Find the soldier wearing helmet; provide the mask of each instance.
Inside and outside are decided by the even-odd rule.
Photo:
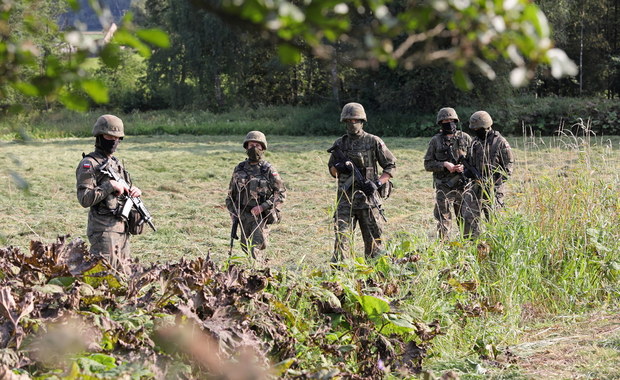
[[[466,188],[463,198],[464,233],[467,237],[477,237],[480,233],[480,223],[482,212],[488,220],[491,211],[497,206],[502,207],[504,202],[505,187],[504,183],[512,173],[514,159],[512,151],[508,142],[499,132],[492,129],[493,120],[487,111],[477,111],[471,115],[469,125],[474,137],[468,153],[468,161],[472,170],[466,170],[466,175],[473,179]]]
[[[286,196],[286,191],[283,181],[275,168],[263,158],[268,145],[264,134],[259,131],[251,131],[246,136],[243,143],[248,158],[237,165],[233,172],[226,201],[226,205],[233,221],[239,221],[241,243],[242,249],[256,259],[262,259],[261,252],[266,249],[270,225],[280,221],[280,211]]]
[[[332,176],[338,179],[337,208],[334,214],[335,228],[335,244],[333,262],[341,260],[346,252],[350,251],[348,244],[356,223],[359,224],[364,242],[364,250],[366,258],[375,257],[380,253],[383,247],[382,240],[383,224],[382,220],[381,199],[387,197],[391,188],[390,180],[394,174],[396,166],[396,159],[379,137],[368,133],[363,130],[364,124],[367,120],[366,114],[362,105],[358,103],[348,103],[342,109],[340,120],[346,128],[347,133],[335,141],[333,147],[329,150],[331,154],[328,164],[329,171]],[[364,179],[363,183],[355,180],[355,175],[352,164],[358,169]],[[348,161],[338,160],[334,149],[345,157]],[[380,165],[381,171],[377,170]]]
[[[131,178],[119,160],[113,156],[120,142],[124,137],[124,126],[121,119],[113,115],[106,114],[99,117],[93,127],[92,133],[95,138],[95,151],[83,156],[76,170],[77,190],[77,197],[80,204],[85,208],[90,208],[88,219],[87,234],[91,246],[90,250],[91,254],[104,257],[110,263],[112,267],[120,272],[128,273],[128,265],[130,250],[129,235],[127,221],[122,218],[120,214],[125,201],[125,193],[134,197],[140,197],[141,193],[140,189],[132,185]],[[114,180],[99,170],[106,163],[124,178],[129,187]]]
[[[455,218],[460,227],[462,223],[462,198],[465,185],[467,181],[463,174],[464,168],[461,162],[471,143],[471,137],[457,128],[459,121],[458,115],[453,108],[446,107],[440,109],[437,115],[437,123],[440,127],[439,132],[430,140],[424,159],[424,169],[433,173],[433,185],[435,189],[436,199],[434,210],[434,216],[437,221],[438,236],[443,240],[447,239],[452,223],[452,215],[451,208],[453,209]]]

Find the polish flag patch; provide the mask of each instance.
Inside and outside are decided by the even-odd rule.
[[[91,167],[91,166],[90,162],[84,162],[83,164],[83,168],[88,169],[92,168]]]
[[[273,177],[274,176],[277,176],[279,174],[276,172],[272,172]]]

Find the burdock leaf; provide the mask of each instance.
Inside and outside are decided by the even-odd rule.
[[[16,304],[9,287],[2,287],[0,290],[0,311],[6,318],[12,322],[15,327],[16,323],[13,317],[11,310],[16,308]]]

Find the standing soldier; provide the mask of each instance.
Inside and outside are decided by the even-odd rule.
[[[280,207],[285,200],[286,190],[282,180],[276,169],[268,162],[263,159],[267,148],[267,142],[264,134],[259,131],[250,131],[242,144],[246,151],[248,158],[237,165],[233,172],[226,201],[226,205],[234,225],[238,222],[241,229],[241,245],[244,252],[250,252],[253,258],[261,258],[260,254],[267,246],[269,230],[269,225],[280,221]]]
[[[498,132],[492,129],[493,121],[490,115],[485,111],[477,111],[471,115],[469,127],[475,136],[470,147],[468,158],[469,166],[466,171],[466,175],[474,180],[466,188],[463,201],[463,214],[465,221],[465,236],[470,237],[477,237],[480,233],[480,219],[483,211],[487,220],[491,211],[496,205],[502,208],[505,191],[504,183],[512,173],[514,160],[511,148],[506,139]]]
[[[331,154],[328,164],[330,174],[338,179],[337,208],[334,215],[335,223],[335,235],[334,262],[341,260],[348,244],[348,237],[353,234],[355,224],[359,223],[364,242],[364,251],[367,258],[374,257],[379,254],[382,248],[382,220],[385,220],[381,207],[381,195],[386,199],[391,189],[391,182],[396,166],[396,159],[379,137],[365,132],[363,128],[367,118],[363,106],[358,103],[348,103],[343,107],[340,119],[346,127],[347,133],[335,141],[334,145],[328,150]],[[377,164],[383,169],[381,173],[378,172]]]
[[[463,174],[464,168],[460,160],[466,154],[472,138],[467,134],[457,129],[459,118],[454,108],[445,107],[440,109],[437,115],[437,123],[442,128],[430,141],[424,160],[424,169],[433,173],[433,185],[436,191],[436,202],[434,208],[434,215],[437,220],[438,236],[443,240],[447,239],[451,226],[451,204],[453,208],[458,227],[462,227],[463,219],[461,209],[463,193],[466,180]]]
[[[95,138],[95,151],[83,156],[76,170],[77,188],[77,197],[80,204],[84,207],[90,207],[88,219],[87,234],[91,246],[90,250],[91,254],[101,256],[108,260],[112,267],[121,272],[128,273],[127,265],[130,253],[129,228],[127,220],[121,216],[124,203],[129,201],[125,195],[140,197],[141,193],[140,189],[132,185],[129,174],[118,159],[113,155],[124,136],[124,126],[121,119],[113,115],[103,115],[97,119],[93,129],[93,134]],[[100,170],[105,165],[123,177],[124,182],[118,182]]]

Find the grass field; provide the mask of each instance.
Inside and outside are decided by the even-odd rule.
[[[565,136],[553,138],[509,138],[517,159],[513,177],[508,183],[507,206],[483,236],[491,250],[485,253],[454,235],[454,240],[445,245],[435,241],[435,224],[432,215],[434,197],[430,173],[424,171],[422,161],[428,138],[385,138],[385,142],[398,159],[394,193],[384,204],[388,221],[385,231],[389,249],[396,256],[419,254],[422,258],[414,274],[402,277],[401,291],[412,304],[404,308],[425,322],[438,318],[449,333],[437,340],[431,365],[438,371],[456,367],[475,374],[477,369],[466,369],[471,357],[491,348],[540,338],[545,327],[529,335],[527,328],[540,319],[577,312],[617,307],[620,275],[620,232],[620,174],[619,139]],[[124,161],[159,229],[132,238],[132,254],[146,262],[169,262],[211,254],[217,263],[226,261],[231,223],[223,204],[233,167],[246,156],[241,145],[244,136],[157,136],[128,136],[121,144],[116,156]],[[52,242],[57,235],[85,236],[87,211],[79,206],[75,194],[75,168],[83,153],[92,150],[93,138],[35,140],[29,143],[3,142],[0,151],[0,215],[0,246],[15,245],[27,250],[30,239]],[[326,170],[329,148],[336,137],[267,136],[270,146],[267,158],[282,175],[289,192],[281,223],[273,229],[267,254],[271,268],[302,274],[318,269],[327,269],[333,243],[331,219],[337,185]],[[453,306],[483,299],[501,302],[504,311],[499,315],[489,314],[465,324],[457,318]],[[575,367],[605,376],[620,368],[620,360],[613,350],[617,334],[593,344],[610,357],[607,368],[589,359],[575,359]],[[469,283],[479,284],[475,296],[460,288]],[[356,235],[356,252],[363,252],[360,235]],[[505,375],[515,370],[502,367]]]
[[[123,160],[135,183],[144,192],[143,199],[154,217],[158,232],[149,231],[132,239],[133,254],[144,261],[167,260],[211,254],[218,259],[226,257],[229,242],[230,222],[224,203],[232,168],[246,156],[241,144],[244,136],[130,136],[122,142],[116,156]],[[68,234],[85,238],[87,210],[80,207],[75,196],[75,168],[83,153],[92,151],[93,138],[69,138],[36,141],[29,143],[3,143],[0,163],[3,167],[0,194],[0,211],[6,217],[0,222],[1,244],[27,247],[30,239],[52,240],[58,235]],[[272,230],[268,255],[272,265],[289,267],[324,265],[330,257],[333,241],[332,220],[336,183],[327,172],[327,150],[336,137],[298,137],[268,136],[270,148],[266,157],[280,172],[287,186],[288,196],[283,215],[284,220]],[[394,193],[385,203],[387,219],[386,234],[388,241],[404,234],[431,244],[435,236],[435,224],[432,213],[434,195],[430,173],[423,170],[423,157],[428,139],[386,138],[386,143],[398,159]],[[518,138],[510,139],[517,158],[514,178],[509,182],[508,209],[528,206],[528,195],[521,192],[522,185],[532,179],[564,174],[578,162],[582,154],[568,145],[574,142],[569,139],[558,142]],[[604,157],[609,162],[591,163],[593,170],[599,165],[619,168],[617,150],[613,149],[613,140],[608,140],[591,149],[608,150],[613,153]],[[20,182],[12,179],[15,174],[28,185],[27,191],[20,191]],[[618,176],[610,170],[611,185],[617,186]],[[363,250],[361,236],[357,236],[356,249]],[[567,149],[550,148],[563,144]]]

